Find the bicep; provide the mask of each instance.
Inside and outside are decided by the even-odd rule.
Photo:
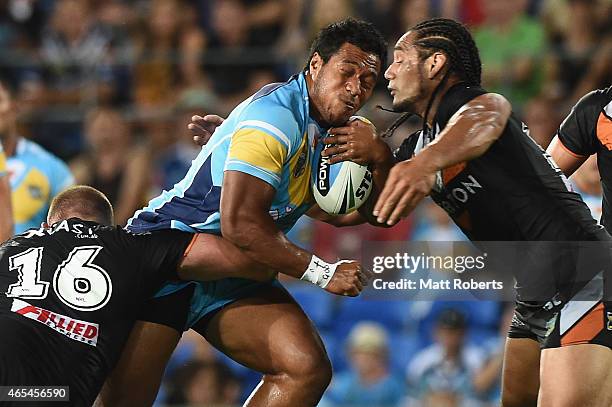
[[[239,171],[229,170],[225,172],[221,196],[221,221],[222,231],[226,226],[233,227],[250,219],[256,220],[264,216],[269,216],[268,212],[275,196],[276,190],[271,184],[253,175]]]
[[[555,137],[547,149],[547,153],[551,156],[553,160],[561,170],[567,177],[571,176],[586,160],[589,156],[584,156],[574,153],[565,146],[557,135]]]

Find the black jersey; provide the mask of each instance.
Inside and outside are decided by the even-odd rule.
[[[559,139],[565,148],[572,154],[584,157],[597,154],[598,164],[602,185],[603,195],[603,208],[601,221],[608,231],[612,233],[612,118],[612,86],[605,89],[597,90],[585,95],[573,108],[561,125],[557,134]]]
[[[610,239],[606,232],[592,217],[588,208],[579,195],[571,190],[568,181],[545,151],[530,137],[528,127],[512,114],[503,132],[484,154],[470,161],[457,164],[438,173],[436,183],[431,193],[432,199],[447,212],[470,240],[478,242],[501,241],[557,242],[606,241]],[[568,259],[569,253],[554,245],[542,244],[538,247],[522,246],[527,252],[521,254],[530,264],[522,264],[515,272],[518,296],[526,301],[550,299],[560,291],[559,285],[574,279],[576,271],[571,265],[578,256],[577,251],[572,252],[573,258]],[[426,133],[418,132],[409,137],[395,152],[396,160],[406,160],[416,154],[443,131],[450,118],[467,102],[487,92],[479,87],[474,87],[459,83],[449,89],[443,97],[433,122],[433,128]]]
[[[470,239],[476,241],[486,241],[599,240],[602,232],[579,195],[571,191],[568,181],[544,150],[530,137],[528,127],[512,114],[502,134],[483,155],[472,160],[445,169],[438,174],[437,181],[431,193],[433,200],[447,212]],[[397,160],[406,160],[416,154],[443,131],[450,118],[465,104],[476,97],[486,93],[482,88],[469,86],[460,83],[449,89],[443,98],[434,119],[434,129],[425,134],[418,132],[407,138],[395,153]]]
[[[31,230],[4,243],[0,248],[0,385],[56,385],[69,386],[71,406],[92,405],[105,379],[118,359],[141,306],[145,299],[153,295],[165,280],[176,279],[176,268],[192,238],[192,234],[171,230],[141,234],[135,234],[118,227],[109,227],[76,219],[60,221],[48,229]]]

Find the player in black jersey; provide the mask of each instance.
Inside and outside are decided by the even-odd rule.
[[[607,88],[593,91],[581,98],[562,123],[556,135],[547,150],[564,174],[569,177],[584,163],[589,156],[596,154],[598,167],[601,179],[603,195],[603,207],[601,223],[608,231],[612,233],[612,86]]]
[[[581,198],[568,187],[566,178],[550,158],[529,136],[527,127],[512,114],[510,104],[503,96],[490,93],[480,87],[481,65],[477,49],[469,32],[460,23],[445,19],[432,19],[416,25],[396,42],[393,62],[386,72],[394,109],[405,113],[390,129],[395,129],[410,115],[415,114],[423,118],[423,130],[409,136],[395,153],[396,163],[373,210],[379,221],[392,225],[409,214],[427,194],[451,216],[469,238],[474,241],[599,242],[589,261],[576,265],[580,244],[551,244],[535,243],[530,255],[537,256],[528,270],[517,270],[517,308],[507,343],[504,365],[502,404],[507,406],[551,406],[611,406],[612,390],[608,385],[612,368],[612,309],[610,302],[610,237],[592,218]],[[362,163],[372,162],[376,156],[383,157],[381,143],[367,128],[353,126],[329,131],[335,135],[324,141],[334,145],[323,153],[334,156],[332,163],[348,159]],[[575,301],[586,297],[590,301]]]
[[[66,190],[54,199],[47,218],[50,226],[26,232],[0,245],[0,386],[69,386],[70,402],[59,405],[91,406],[99,392],[105,379],[117,361],[143,303],[156,292],[164,281],[182,279],[208,280],[231,276],[264,280],[272,277],[258,268],[227,241],[212,235],[196,235],[174,230],[137,234],[111,226],[113,219],[112,207],[104,195],[93,188],[80,186]],[[16,399],[14,405],[27,405]],[[221,252],[227,256],[213,256]]]

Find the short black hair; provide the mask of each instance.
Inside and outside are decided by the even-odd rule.
[[[379,57],[381,64],[381,73],[386,68],[387,62],[387,43],[382,35],[371,23],[351,18],[347,18],[340,21],[335,22],[320,30],[311,46],[308,62],[304,70],[308,69],[311,60],[314,54],[318,53],[325,63],[346,43],[349,43],[357,47],[366,52],[373,53]]]
[[[107,197],[101,192],[93,187],[82,185],[78,185],[69,188],[58,194],[51,203],[48,215],[48,222],[53,223],[73,217],[77,217],[83,220],[87,220],[94,221],[103,225],[112,225],[114,221],[113,210],[112,206]]]

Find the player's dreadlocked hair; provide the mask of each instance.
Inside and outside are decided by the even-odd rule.
[[[441,51],[447,55],[449,66],[442,79],[430,96],[423,118],[423,130],[426,129],[428,115],[434,100],[439,91],[443,87],[451,73],[469,85],[480,86],[481,80],[481,63],[478,50],[470,33],[465,26],[451,19],[437,18],[421,22],[409,30],[416,33],[415,44],[422,61],[437,51]],[[396,120],[382,136],[387,137],[391,136],[396,129],[410,117],[412,113],[405,113]]]

